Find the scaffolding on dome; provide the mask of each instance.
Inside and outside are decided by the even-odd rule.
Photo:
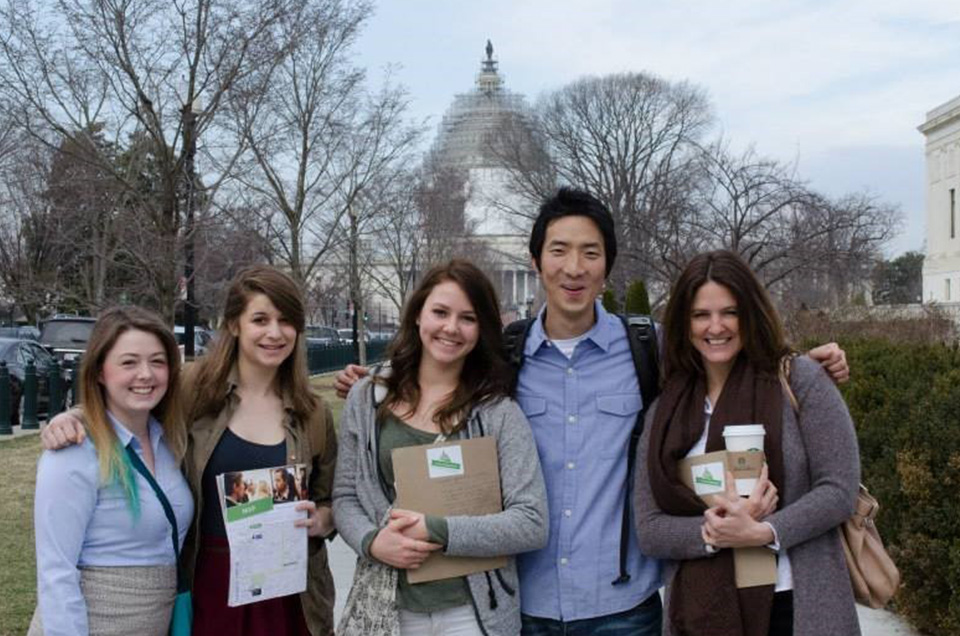
[[[493,56],[493,46],[488,39],[486,49],[486,57],[481,64],[481,72],[477,75],[475,88],[471,92],[457,94],[441,121],[434,149],[435,158],[446,166],[454,166],[467,169],[499,167],[487,151],[487,146],[492,137],[505,122],[520,122],[523,128],[528,129],[530,116],[524,96],[510,91],[504,87],[504,81],[498,70],[498,62]]]

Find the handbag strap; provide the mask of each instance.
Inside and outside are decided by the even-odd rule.
[[[181,593],[187,590],[185,579],[180,562],[179,537],[178,525],[171,504],[155,479],[132,446],[132,442],[125,447],[126,452],[131,464],[141,474],[151,487],[158,499],[170,524],[172,531],[171,535],[176,562],[177,572],[177,592]]]
[[[790,374],[793,357],[793,355],[786,355],[781,358],[779,368],[779,376],[781,384],[786,394],[795,414],[799,417],[799,404],[790,384]]]

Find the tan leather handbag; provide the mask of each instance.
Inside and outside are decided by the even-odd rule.
[[[874,522],[879,506],[877,500],[870,494],[865,486],[860,484],[855,513],[840,527],[844,552],[856,601],[873,608],[882,608],[892,599],[900,584],[900,574],[893,561],[886,551]]]
[[[859,489],[855,511],[840,527],[841,540],[856,602],[876,609],[885,606],[895,594],[900,584],[900,573],[884,547],[875,524],[875,518],[879,508],[878,502],[861,482]],[[799,420],[799,404],[789,384],[791,357],[785,357],[781,360],[780,373],[781,383]]]

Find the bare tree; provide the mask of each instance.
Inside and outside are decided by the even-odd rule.
[[[797,177],[791,167],[777,161],[760,157],[752,149],[734,155],[719,142],[704,150],[701,186],[695,201],[696,213],[688,216],[692,229],[688,235],[699,236],[704,247],[723,247],[740,253],[768,286],[773,288],[786,283],[795,290],[815,280],[819,301],[807,295],[807,301],[818,305],[835,306],[849,298],[858,281],[866,281],[882,246],[890,238],[897,225],[898,211],[866,195],[849,195],[833,201],[813,191]]]
[[[150,232],[153,245],[162,258],[145,259],[142,252],[130,250],[128,255],[151,283],[158,307],[172,316],[177,283],[179,241],[183,239],[184,203],[200,181],[190,173],[195,149],[209,159],[207,165],[230,166],[241,149],[210,143],[198,147],[198,139],[217,139],[217,120],[224,98],[234,85],[252,70],[270,64],[281,52],[268,29],[291,9],[288,0],[247,1],[205,0],[159,4],[146,0],[46,0],[10,2],[5,5],[0,16],[0,99],[21,104],[23,108],[13,111],[32,114],[16,122],[36,138],[54,146],[62,139],[76,140],[79,132],[102,126],[108,141],[118,146],[134,133],[148,140],[158,177],[154,190],[144,193],[132,174],[121,171],[106,157],[96,156],[97,168],[110,172],[136,204],[129,207],[142,213],[139,226]],[[207,202],[223,178],[223,173],[206,176]],[[202,111],[195,112],[194,106],[202,100]],[[59,15],[59,20],[45,19],[44,15]]]
[[[385,188],[377,188],[373,196],[380,208],[372,230],[375,252],[367,273],[374,290],[380,295],[388,299],[397,312],[401,311],[404,301],[416,280],[422,257],[423,245],[422,219],[417,204],[419,185],[419,175],[413,171],[404,171]]]
[[[608,206],[617,222],[622,254],[614,279],[618,285],[632,278],[646,278],[646,262],[633,256],[651,252],[653,236],[647,231],[662,207],[675,204],[675,183],[696,153],[696,144],[711,124],[711,110],[703,90],[684,82],[672,83],[645,73],[623,73],[577,80],[543,97],[534,108],[534,142],[518,148],[515,142],[521,130],[515,122],[504,125],[506,132],[494,146],[497,157],[512,174],[514,187],[531,205],[524,213],[532,217],[536,212],[535,201],[548,194],[556,185],[567,184],[588,190]]]
[[[56,266],[55,217],[45,197],[46,182],[50,169],[52,151],[35,143],[16,128],[8,124],[0,128],[0,282],[4,296],[13,301],[24,313],[29,322],[36,322],[47,309],[50,302],[56,299],[58,288],[58,270]]]
[[[372,8],[365,0],[342,2],[335,0],[309,0],[279,20],[274,29],[276,39],[289,45],[287,54],[247,77],[230,101],[238,143],[245,145],[249,151],[235,167],[235,175],[251,207],[260,210],[281,261],[288,266],[295,280],[306,286],[330,250],[343,238],[338,226],[349,205],[342,189],[364,169],[363,162],[378,154],[358,147],[357,126],[370,124],[378,116],[392,117],[402,112],[405,101],[401,94],[385,92],[383,102],[365,104],[364,74],[349,60],[349,52]],[[392,119],[386,127],[399,125],[399,119]],[[385,136],[393,131],[380,129],[379,134]],[[389,110],[400,105],[395,113]]]

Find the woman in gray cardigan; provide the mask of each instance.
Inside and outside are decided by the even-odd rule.
[[[390,346],[390,366],[357,383],[350,392],[340,423],[338,459],[333,490],[333,510],[338,531],[359,555],[358,567],[374,561],[397,569],[397,587],[389,592],[398,611],[395,622],[374,632],[362,616],[349,619],[361,633],[517,635],[521,630],[516,566],[511,556],[504,568],[451,579],[414,584],[407,581],[406,570],[418,567],[436,549],[452,556],[487,557],[509,555],[544,547],[549,533],[545,489],[532,432],[520,408],[506,397],[511,373],[501,357],[501,324],[495,292],[488,279],[471,263],[455,260],[429,271],[406,305],[397,337]],[[405,446],[428,444],[445,438],[495,437],[499,463],[503,511],[494,515],[437,517],[391,508],[395,496],[391,450]],[[348,598],[348,613],[359,609]]]
[[[640,444],[636,488],[636,519],[640,548],[648,555],[664,559],[667,594],[664,635],[757,636],[847,636],[860,634],[853,597],[837,527],[853,513],[859,482],[859,454],[853,425],[839,393],[824,371],[807,357],[793,358],[790,384],[799,404],[795,411],[778,375],[779,363],[790,354],[776,310],[759,281],[738,255],[721,250],[694,257],[675,284],[665,314],[664,388],[649,414]],[[679,462],[687,457],[724,449],[723,427],[738,424],[764,424],[766,467],[751,495],[744,499],[729,490],[706,505],[679,480]],[[777,584],[736,589],[731,548],[765,546],[777,554]]]

